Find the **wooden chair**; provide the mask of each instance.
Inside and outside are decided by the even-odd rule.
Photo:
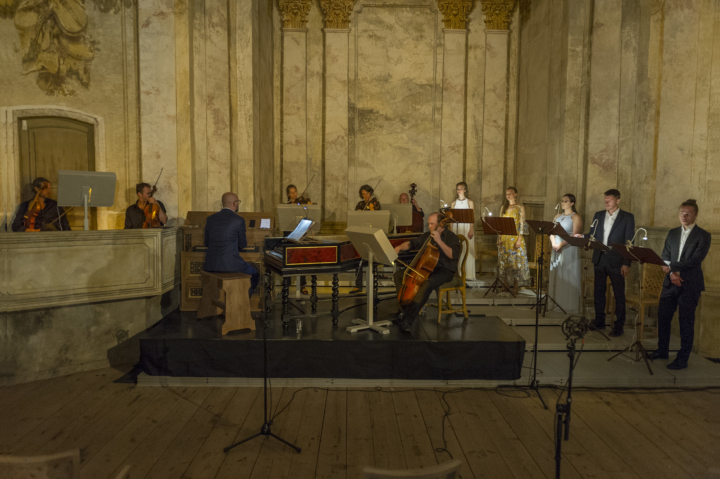
[[[80,451],[77,449],[56,454],[39,456],[22,456],[0,455],[0,476],[4,479],[25,479],[29,478],[44,479],[79,479],[80,475]]]
[[[649,306],[655,306],[659,304],[659,301],[665,274],[660,266],[651,264],[644,264],[642,267],[642,285],[638,296],[626,296],[626,304],[634,305],[638,305],[638,319],[636,323],[637,337],[637,341],[642,341],[643,337],[645,313],[645,308]]]
[[[463,246],[461,256],[461,261],[459,261],[459,271],[450,282],[444,284],[435,292],[438,299],[437,307],[438,309],[438,324],[441,322],[442,314],[449,313],[453,313],[462,311],[466,320],[468,317],[466,302],[466,269],[467,253],[469,246],[468,240],[462,235],[457,235]],[[460,292],[462,299],[462,309],[453,309],[450,299],[450,293],[455,291]],[[446,296],[446,305],[447,309],[443,309],[442,298],[444,293]]]
[[[389,479],[393,478],[416,479],[454,479],[459,477],[459,471],[462,464],[460,460],[455,460],[435,466],[425,468],[408,470],[386,470],[367,467],[363,470],[365,479]]]
[[[230,331],[248,328],[255,331],[255,323],[251,316],[250,302],[248,291],[251,286],[251,276],[241,273],[212,273],[201,271],[202,287],[202,296],[197,313],[197,319],[218,315],[224,312],[225,316],[225,321],[222,327],[222,335],[226,335]]]

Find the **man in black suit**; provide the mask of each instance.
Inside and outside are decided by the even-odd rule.
[[[669,343],[672,319],[679,305],[679,321],[681,341],[681,348],[675,360],[666,367],[677,370],[686,368],[689,356],[693,345],[695,313],[701,294],[705,290],[704,279],[701,263],[708,254],[711,242],[711,234],[694,223],[698,214],[698,207],[695,200],[690,199],[682,204],[679,211],[681,226],[669,231],[662,254],[662,258],[666,264],[663,268],[666,274],[660,299],[658,313],[658,349],[651,355],[651,359],[667,359],[669,355]]]
[[[245,220],[237,214],[240,201],[237,195],[229,192],[222,196],[223,209],[207,218],[204,234],[205,245],[207,249],[203,269],[208,272],[221,272],[244,273],[252,276],[249,294],[252,295],[259,282],[259,272],[252,266],[244,261],[239,254],[247,245]]]
[[[594,295],[595,321],[590,325],[591,330],[605,330],[605,313],[607,280],[609,276],[615,298],[615,311],[617,318],[610,335],[616,337],[624,334],[624,325],[626,318],[625,293],[625,278],[628,273],[631,262],[624,260],[620,254],[613,250],[607,251],[594,250],[592,260],[594,267]],[[634,237],[635,226],[634,215],[620,209],[620,192],[616,189],[610,189],[604,193],[605,210],[597,212],[594,216],[591,228],[595,227],[590,234],[607,246],[613,243],[625,244]]]

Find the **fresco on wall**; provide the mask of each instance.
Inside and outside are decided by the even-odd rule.
[[[80,0],[67,0],[59,2],[52,0],[0,0],[0,14],[7,17],[12,15],[21,40],[22,70],[25,75],[36,74],[36,82],[39,88],[49,95],[71,95],[75,93],[68,80],[74,79],[87,89],[90,83],[90,66],[95,54],[95,43],[88,31],[87,25],[88,21],[84,1]]]

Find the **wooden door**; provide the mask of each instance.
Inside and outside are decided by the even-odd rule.
[[[57,199],[58,170],[95,171],[94,125],[64,117],[27,117],[19,119],[20,157],[20,167],[22,199],[24,201],[33,197],[32,181],[37,177],[47,178],[52,184],[52,198]],[[83,229],[84,211],[77,207],[67,213],[69,224],[73,230]],[[96,208],[90,208],[90,229],[97,229]]]

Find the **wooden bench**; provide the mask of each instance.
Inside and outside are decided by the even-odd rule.
[[[241,273],[212,273],[201,271],[202,296],[197,313],[197,319],[219,315],[224,312],[225,321],[222,327],[222,336],[231,331],[248,328],[255,331],[255,323],[250,314],[251,309],[248,291],[251,286],[251,276]]]

